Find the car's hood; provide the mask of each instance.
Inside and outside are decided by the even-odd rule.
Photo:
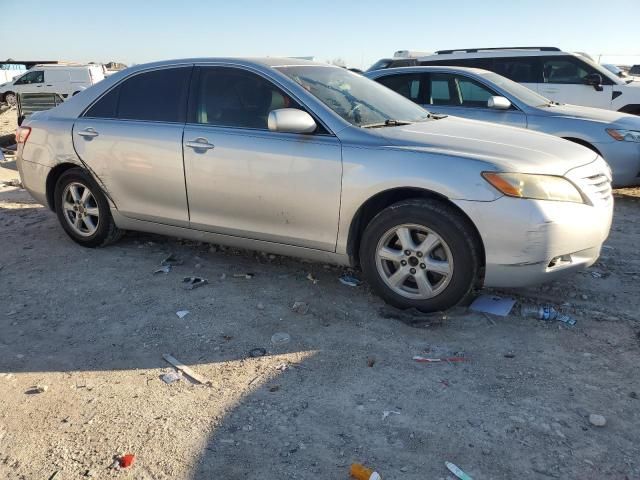
[[[538,112],[544,115],[556,117],[562,117],[573,118],[592,121],[607,124],[615,124],[624,126],[627,128],[640,128],[640,117],[616,111],[566,104],[549,107],[538,108]]]
[[[491,163],[499,170],[505,171],[562,175],[572,168],[590,163],[596,158],[596,154],[588,149],[557,137],[529,130],[449,116],[439,120],[433,120],[404,126],[380,128],[377,133],[396,146],[409,149],[470,158]]]

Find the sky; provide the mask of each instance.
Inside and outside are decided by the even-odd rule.
[[[563,50],[587,52],[604,63],[631,64],[640,62],[640,0],[633,0],[614,5],[600,0],[458,0],[454,2],[425,0],[377,1],[358,2],[351,0],[260,0],[206,1],[184,0],[32,0],[28,1],[0,0],[0,12],[19,12],[21,20],[10,27],[5,19],[0,27],[0,59],[90,61],[102,62],[115,61],[131,64],[171,58],[229,56],[311,56],[320,61],[344,60],[348,67],[365,68],[380,58],[391,56],[397,50],[435,51],[441,49],[504,46],[557,46]]]

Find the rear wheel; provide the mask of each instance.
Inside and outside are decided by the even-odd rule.
[[[60,224],[68,235],[76,242],[87,247],[93,247],[104,246],[115,241],[120,238],[123,232],[117,228],[112,218],[107,200],[97,184],[89,174],[80,168],[73,168],[64,172],[57,181],[55,191],[55,208]]]
[[[11,92],[7,92],[4,96],[4,100],[9,106],[13,106],[17,105],[17,97],[15,93]]]
[[[444,203],[417,199],[400,202],[380,212],[369,224],[364,231],[361,247],[361,263],[364,274],[374,291],[387,302],[399,308],[416,308],[425,312],[444,310],[457,304],[469,294],[475,284],[480,266],[479,247],[472,228],[461,214]]]

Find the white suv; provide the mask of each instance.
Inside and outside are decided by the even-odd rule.
[[[35,66],[22,75],[9,82],[0,85],[0,100],[11,105],[15,103],[17,93],[56,93],[65,98],[72,96],[89,87],[105,78],[101,65],[78,65],[44,64]]]
[[[584,54],[564,52],[555,47],[508,47],[506,48],[485,48],[436,51],[434,55],[419,57],[417,64],[422,65],[459,66],[479,68],[497,73],[521,84],[556,102],[607,109],[634,114],[640,114],[640,83],[622,79],[594,62]]]

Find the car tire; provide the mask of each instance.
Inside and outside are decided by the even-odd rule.
[[[466,218],[452,207],[442,202],[422,199],[412,199],[394,204],[385,209],[372,219],[363,232],[360,250],[360,261],[364,275],[373,290],[386,302],[400,309],[415,308],[423,312],[441,311],[457,305],[470,294],[477,280],[480,267],[480,247],[473,227]]]
[[[15,93],[13,92],[6,92],[4,96],[4,101],[7,105],[12,106],[12,107],[17,105],[17,97]]]
[[[73,168],[64,172],[57,181],[54,194],[55,210],[60,224],[71,239],[83,246],[92,248],[105,246],[118,240],[124,232],[117,227],[110,212],[109,204],[105,196],[96,182],[85,170],[78,168]]]

